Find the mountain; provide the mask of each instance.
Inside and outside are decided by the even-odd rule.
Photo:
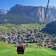
[[[56,34],[56,21],[54,21],[46,25],[46,27],[42,29],[42,33],[43,32],[53,35],[54,34]]]
[[[56,20],[56,8],[55,7],[51,7],[49,8],[45,19],[46,7],[40,6],[27,6],[16,4],[16,5],[10,8],[10,10],[5,14],[7,15],[0,15],[0,19],[3,19],[1,20],[0,21],[0,23],[8,22],[9,23],[15,23],[19,24],[24,23],[44,23],[42,22],[47,23],[49,23]]]
[[[9,11],[8,10],[0,9],[0,16],[1,14],[5,14]]]
[[[44,18],[44,9],[43,9],[44,7],[41,6],[35,7],[35,6],[23,6],[23,5],[19,5],[19,4],[17,4],[9,10],[9,12],[7,14],[10,15],[12,14],[12,15],[18,15],[19,17],[18,17],[18,20],[19,18],[24,19],[28,21],[29,20],[29,21],[32,20],[34,23],[42,22],[44,19],[41,19],[41,18]],[[41,15],[43,16],[41,17]],[[41,9],[42,9],[42,10]],[[43,12],[42,12],[43,11]],[[42,13],[42,14],[41,13]],[[43,14],[43,15],[42,15]],[[23,17],[23,18],[22,18]]]

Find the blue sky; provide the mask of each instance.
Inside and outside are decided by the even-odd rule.
[[[48,0],[0,0],[0,9],[9,9],[16,4],[19,4],[29,6],[46,6]],[[55,6],[56,8],[56,0],[50,0],[50,6]]]

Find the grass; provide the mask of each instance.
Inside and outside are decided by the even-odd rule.
[[[0,56],[56,56],[56,51],[55,51],[51,49],[40,47],[26,47],[25,51],[26,52],[22,55],[17,54],[15,45],[3,43],[4,42],[0,42]]]
[[[14,31],[16,31],[16,29],[19,30],[25,30],[34,28],[38,29],[45,26],[46,25],[40,24],[17,24],[19,25],[13,24],[0,24],[0,33],[2,29],[3,34],[5,31],[5,33],[10,32],[11,32],[13,28]]]

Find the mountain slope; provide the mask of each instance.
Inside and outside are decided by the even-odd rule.
[[[56,34],[56,21],[54,21],[50,23],[46,25],[47,26],[43,29],[42,30],[42,31],[47,33],[50,34]]]

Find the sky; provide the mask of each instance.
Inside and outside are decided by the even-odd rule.
[[[3,9],[8,10],[12,7],[17,4],[19,4],[27,6],[46,6],[48,0],[0,0],[0,9]],[[50,0],[50,2],[49,6],[55,6],[56,8],[56,0]]]

